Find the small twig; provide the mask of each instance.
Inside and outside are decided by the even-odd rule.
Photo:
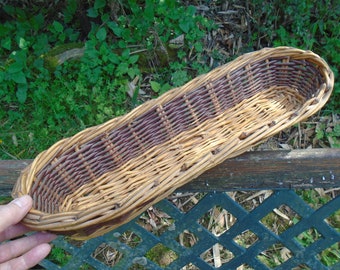
[[[20,159],[6,151],[2,145],[1,147],[1,151],[2,151],[7,155],[13,159],[18,160]]]

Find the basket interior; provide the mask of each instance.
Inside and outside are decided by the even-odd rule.
[[[280,116],[285,117],[292,115],[302,107],[307,100],[317,95],[318,90],[324,81],[315,65],[303,59],[299,60],[273,58],[248,64],[212,78],[207,78],[184,93],[180,94],[171,100],[154,107],[147,112],[134,118],[122,125],[100,135],[81,145],[74,145],[64,152],[56,156],[37,173],[29,193],[33,197],[35,209],[48,213],[56,213],[86,209],[91,202],[97,205],[109,200],[116,201],[119,208],[119,201],[126,200],[136,187],[145,184],[128,179],[144,171],[147,166],[154,166],[156,161],[165,163],[159,167],[170,166],[176,168],[171,170],[179,174],[185,164],[190,164],[190,155],[173,154],[175,158],[171,161],[164,161],[161,156],[172,150],[175,145],[180,145],[181,152],[191,151],[209,138],[216,138],[217,134],[238,134],[237,139],[242,140],[242,131],[251,132],[275,120]],[[224,118],[224,125],[206,130],[198,136],[192,131],[199,131],[203,125]],[[162,182],[161,177],[173,177],[174,174],[163,175],[161,170],[159,174],[160,180],[151,180]],[[116,190],[114,181],[120,179]],[[214,140],[208,141],[210,145],[214,145]],[[117,188],[122,184],[122,189]]]

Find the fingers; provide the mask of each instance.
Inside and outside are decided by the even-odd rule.
[[[10,270],[14,269],[18,270],[31,268],[47,256],[51,249],[50,245],[47,243],[55,239],[56,235],[49,233],[40,232],[32,235],[4,243],[0,245],[0,269],[6,269]],[[25,195],[14,200],[6,205],[0,205],[0,242],[14,238],[27,232],[30,229],[19,223],[32,207],[32,197]]]
[[[0,218],[1,216],[0,225],[0,232],[4,231],[6,228],[12,225],[16,224],[22,220],[23,218],[28,212],[32,206],[32,199],[29,195],[25,195],[21,197],[14,200],[13,201],[6,205],[1,205],[0,208]]]
[[[22,238],[12,241],[0,245],[0,263],[7,261],[11,259],[19,256],[40,245],[40,244],[49,242],[55,239],[56,235],[48,233],[40,232],[35,234]]]
[[[0,269],[7,270],[24,270],[29,269],[37,264],[46,257],[49,253],[51,249],[50,245],[46,243],[44,243],[35,247],[20,257],[11,260],[7,262],[2,264],[0,262]]]
[[[22,224],[18,223],[20,224],[13,225],[4,230],[5,231],[0,232],[0,242],[14,238],[20,236],[29,231],[30,231],[27,227]]]

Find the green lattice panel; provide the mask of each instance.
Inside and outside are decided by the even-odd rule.
[[[257,207],[251,211],[247,211],[225,193],[219,192],[208,193],[188,212],[184,213],[167,200],[160,201],[155,207],[170,216],[174,223],[167,226],[165,230],[157,235],[147,230],[138,224],[136,219],[103,236],[84,242],[79,248],[60,237],[54,241],[55,246],[62,248],[69,254],[71,258],[66,265],[62,268],[47,260],[42,261],[41,265],[48,269],[180,269],[185,266],[191,265],[191,269],[236,269],[241,265],[246,266],[250,269],[271,269],[269,265],[262,262],[259,257],[265,256],[267,250],[278,248],[289,255],[285,261],[276,263],[275,269],[293,269],[299,265],[304,267],[298,269],[340,269],[339,257],[337,262],[328,268],[318,259],[320,252],[340,242],[339,228],[334,228],[327,223],[326,219],[340,208],[340,195],[316,210],[311,207],[292,190],[277,190]],[[229,229],[219,235],[212,233],[200,220],[216,206],[233,216],[237,220]],[[281,232],[276,232],[264,225],[264,221],[267,216],[282,205],[289,208],[299,217],[297,221]],[[173,255],[171,262],[164,267],[149,259],[150,250],[161,245],[163,249],[170,250]],[[108,252],[119,254],[117,262],[113,267],[109,267],[105,264],[91,256],[104,242]],[[225,260],[217,267],[203,259],[203,254],[217,246],[219,251],[229,255],[229,260]],[[187,247],[180,244],[179,237],[184,232],[190,232],[197,241],[194,245]],[[312,230],[316,235],[315,239],[308,245],[303,245],[296,238],[308,230]],[[234,239],[246,232],[250,232],[256,238],[255,242],[245,246]],[[132,233],[137,240],[134,246],[125,244],[121,237],[126,232]]]

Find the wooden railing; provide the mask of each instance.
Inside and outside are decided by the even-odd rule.
[[[228,160],[208,171],[177,191],[184,193],[189,192],[203,192],[204,194],[190,210],[182,213],[170,200],[163,200],[153,207],[168,215],[174,221],[159,234],[151,232],[140,224],[146,217],[138,218],[102,236],[80,243],[74,243],[61,236],[52,243],[67,254],[68,262],[62,266],[49,257],[40,263],[46,269],[166,269],[255,269],[266,270],[271,268],[261,258],[271,255],[270,250],[276,249],[286,254],[284,261],[278,261],[274,269],[340,269],[339,258],[330,266],[323,262],[320,253],[327,251],[339,254],[340,233],[337,225],[327,220],[335,214],[339,215],[340,201],[339,191],[340,187],[340,149],[312,149],[308,150],[249,152]],[[9,196],[13,186],[22,169],[29,164],[32,160],[1,160],[0,165],[0,196]],[[272,190],[271,195],[249,212],[225,192],[230,191],[262,190]],[[227,229],[218,235],[202,223],[202,216],[219,208],[223,209],[237,220]],[[277,213],[282,205],[294,212],[298,220],[289,225],[283,232],[274,232],[263,223],[266,217],[273,213]],[[317,209],[315,209],[302,199],[297,189],[323,188],[334,191],[331,199]],[[164,266],[150,255],[152,250],[161,245],[175,256]],[[109,265],[95,254],[101,247],[116,255],[117,260]],[[234,240],[248,230],[258,239],[245,247]],[[177,239],[186,232],[195,237],[197,243],[187,247]],[[307,245],[303,245],[296,239],[312,230],[318,235]],[[132,245],[125,241],[124,235],[132,235],[138,240]],[[214,262],[205,260],[205,255],[211,251]],[[221,249],[231,256],[224,258],[220,255]]]
[[[179,189],[189,191],[219,191],[243,189],[263,189],[286,188],[323,188],[340,187],[340,149],[309,149],[305,150],[279,151],[267,151],[249,152],[234,158],[229,159],[206,172],[193,181]],[[33,161],[31,160],[0,160],[0,196],[10,195],[12,188],[22,169]]]

